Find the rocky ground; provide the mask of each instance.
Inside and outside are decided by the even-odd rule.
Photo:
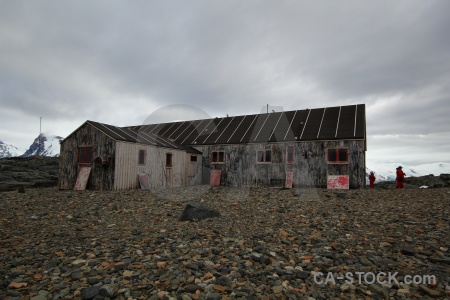
[[[92,192],[59,191],[54,188],[26,189],[24,194],[14,191],[0,193],[0,299],[195,299],[432,299],[450,299],[450,189],[360,189],[340,193],[319,189],[303,189],[295,190],[230,188],[198,186],[168,190]],[[191,222],[177,221],[187,204],[194,201],[201,202],[220,212],[220,217]],[[374,282],[372,274],[396,273],[395,280],[378,276],[380,283]],[[425,283],[419,282],[423,275],[434,275],[436,279]],[[407,276],[415,276],[416,283],[406,284]]]
[[[58,181],[59,163],[59,158],[38,156],[39,157],[20,157],[4,158],[0,159],[0,191],[17,190],[19,186],[30,187],[43,187],[56,186]]]

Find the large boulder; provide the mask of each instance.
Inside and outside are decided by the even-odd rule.
[[[445,186],[450,186],[450,174],[440,174],[439,178],[447,185]]]
[[[216,217],[220,217],[220,213],[216,210],[212,209],[205,205],[204,204],[195,202],[196,203],[191,203],[187,204],[187,205],[179,218],[180,221],[195,221]]]

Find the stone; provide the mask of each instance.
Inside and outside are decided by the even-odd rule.
[[[29,284],[25,282],[11,282],[8,286],[8,287],[16,289],[19,289],[27,286]]]
[[[411,294],[410,293],[409,289],[398,289],[396,294],[401,297],[407,297]]]
[[[189,284],[184,287],[184,290],[189,293],[195,293],[197,290],[202,291],[203,291],[203,288],[198,285],[190,284]]]
[[[94,276],[92,276],[87,279],[87,280],[90,285],[94,285],[102,281],[103,277],[98,275]]]
[[[296,277],[300,279],[305,280],[309,278],[310,274],[309,272],[303,271],[302,271],[299,270],[294,273]]]
[[[272,290],[274,294],[281,294],[283,291],[283,286],[279,285],[277,286],[272,287]]]
[[[31,297],[30,300],[47,300],[47,296],[46,296],[39,294],[38,295]]]
[[[72,280],[78,280],[84,277],[83,275],[84,274],[78,271],[74,271],[76,272],[72,272],[70,276]]]
[[[47,298],[48,294],[50,293],[45,290],[40,290],[36,296],[32,297],[31,296],[31,300],[47,300]]]
[[[436,263],[438,263],[450,265],[450,258],[446,257],[439,258],[437,257],[429,257],[428,259],[433,262]]]
[[[99,295],[100,289],[98,286],[89,286],[91,287],[83,288],[81,290],[81,297],[83,300],[87,300],[92,299],[96,296]]]
[[[415,255],[415,252],[413,248],[411,247],[404,247],[401,249],[401,253],[408,256],[412,256]]]
[[[221,285],[215,284],[213,287],[213,289],[221,292],[225,292],[226,291],[226,287],[225,287]]]
[[[82,259],[78,259],[74,261],[73,260],[72,265],[76,267],[80,267],[86,264],[86,260]]]
[[[383,287],[377,284],[372,284],[368,286],[368,289],[374,293],[384,297],[385,299],[389,299],[389,290],[387,288],[383,288]]]
[[[344,199],[348,198],[348,196],[347,192],[338,192],[337,195],[338,198],[344,198]]]
[[[101,287],[100,288],[99,293],[100,295],[105,297],[112,298],[116,296],[118,292],[118,285],[106,284]]]
[[[211,292],[206,295],[206,300],[221,300],[222,298],[221,294],[213,292]]]
[[[226,276],[222,276],[218,277],[215,281],[215,284],[220,285],[227,287],[231,287],[232,286],[232,282],[231,279]]]
[[[440,297],[441,297],[442,293],[440,291],[431,289],[427,287],[424,285],[419,285],[419,288],[423,291],[428,295],[435,298]]]
[[[220,217],[220,213],[217,210],[209,208],[209,207],[201,203],[191,203],[187,204],[184,210],[179,218],[179,221],[197,221],[205,219],[210,218]]]

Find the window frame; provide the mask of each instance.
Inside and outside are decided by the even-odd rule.
[[[288,145],[286,149],[286,163],[291,164],[293,164],[295,161],[295,149],[294,145]],[[289,159],[289,149],[292,149],[292,159]]]
[[[196,155],[192,155],[191,153],[190,158],[190,162],[197,162],[198,160],[198,156]]]
[[[94,159],[94,147],[90,145],[85,145],[81,146],[78,146],[77,163],[80,164],[92,164]],[[87,155],[89,151],[90,148],[90,160],[85,159],[88,158],[89,158],[89,155]],[[83,153],[83,159],[82,161],[80,160],[82,151]]]
[[[348,148],[342,147],[338,147],[336,148],[327,148],[326,151],[326,155],[327,163],[330,164],[348,164],[349,162],[349,153]],[[330,151],[335,151],[336,160],[330,160]],[[344,150],[345,152],[345,160],[341,160],[341,155]]]
[[[146,165],[146,156],[147,152],[146,149],[139,149],[138,154],[138,165],[142,166]],[[141,154],[143,151],[143,162],[141,162]]]
[[[215,151],[211,151],[211,153],[210,160],[211,164],[225,164],[225,151],[219,150]],[[214,160],[214,154],[217,153],[216,156],[216,160]],[[220,160],[220,153],[222,153],[222,160]]]
[[[268,164],[272,163],[272,149],[258,149],[256,153],[256,163],[259,164]],[[267,152],[270,152],[270,159],[268,162],[267,159]],[[263,152],[262,161],[260,161],[260,152]]]
[[[167,152],[166,155],[165,167],[168,168],[172,168],[173,166],[173,153],[169,152]]]

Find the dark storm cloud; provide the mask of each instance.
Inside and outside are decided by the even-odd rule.
[[[392,142],[390,136],[429,135],[429,143],[447,135],[450,124],[448,120],[450,87],[450,41],[446,36],[450,23],[450,1],[344,1],[311,2],[297,1],[132,1],[41,1],[37,2],[15,1],[2,1],[0,12],[0,97],[4,110],[11,113],[1,116],[4,128],[15,122],[14,128],[26,131],[25,122],[9,116],[13,113],[34,119],[43,116],[68,133],[86,119],[122,125],[141,123],[155,110],[166,105],[181,103],[198,107],[212,116],[237,115],[258,113],[264,105],[281,106],[287,110],[360,103],[367,103],[368,134],[376,136],[372,149],[388,147]]]

